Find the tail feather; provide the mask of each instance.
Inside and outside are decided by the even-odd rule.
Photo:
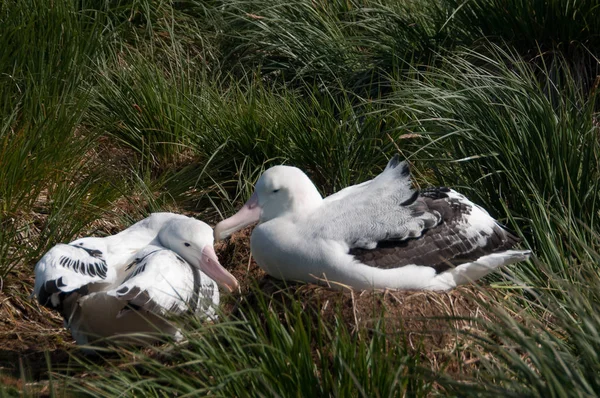
[[[471,282],[481,278],[500,267],[529,259],[531,255],[531,250],[509,250],[501,252],[497,252],[481,257],[476,261],[462,264],[436,276],[432,281],[431,290],[448,290],[454,288],[459,285]]]

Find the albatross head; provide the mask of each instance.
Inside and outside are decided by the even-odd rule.
[[[215,227],[214,234],[216,240],[222,239],[243,228],[258,221],[262,223],[287,214],[308,213],[321,204],[322,198],[314,185],[305,173],[295,167],[281,165],[272,167],[263,173],[256,184],[254,193],[239,211],[233,216],[221,222]]]
[[[199,269],[220,285],[226,287],[229,291],[233,291],[237,289],[238,285],[236,278],[225,269],[219,262],[213,246],[214,241],[212,228],[203,222],[192,218],[182,219],[178,218],[166,223],[160,231],[158,237],[161,244],[165,247],[175,252],[185,259],[191,265]]]

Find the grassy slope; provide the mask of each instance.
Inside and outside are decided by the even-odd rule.
[[[31,330],[48,330],[47,345],[26,336],[23,344],[34,352],[69,346],[67,334],[60,331],[60,323],[26,300],[36,259],[53,244],[85,234],[108,234],[160,208],[188,213],[213,223],[232,212],[246,198],[264,167],[285,162],[305,169],[325,195],[376,174],[397,150],[412,162],[418,185],[446,184],[460,189],[518,231],[537,260],[510,269],[526,288],[508,279],[492,278],[495,288],[453,291],[449,302],[471,297],[465,311],[454,312],[436,295],[412,306],[380,296],[333,295],[322,289],[291,288],[290,298],[260,295],[265,286],[252,287],[260,272],[247,272],[247,240],[241,239],[218,251],[256,299],[244,308],[246,294],[230,298],[224,312],[233,322],[192,331],[189,346],[170,348],[174,355],[164,357],[150,350],[135,359],[125,352],[121,359],[70,366],[95,370],[100,376],[86,379],[85,387],[111,394],[121,390],[157,395],[169,384],[169,393],[202,391],[224,396],[242,395],[251,390],[278,397],[297,390],[310,395],[392,396],[440,391],[466,395],[588,396],[597,390],[600,319],[594,310],[600,298],[598,279],[599,120],[596,101],[600,47],[600,9],[593,2],[397,1],[309,1],[207,2],[123,1],[114,3],[27,0],[0,4],[0,79],[2,122],[0,126],[0,266],[5,338],[33,335]],[[396,323],[416,312],[425,316],[472,317],[469,324],[455,323],[442,335],[456,336],[440,346],[409,337],[438,326]],[[22,355],[17,344],[10,344],[2,367]],[[392,320],[358,323],[356,309],[367,308],[361,318]],[[71,380],[58,371],[62,394]],[[37,369],[17,383],[41,377]],[[340,309],[324,316],[323,303]]]

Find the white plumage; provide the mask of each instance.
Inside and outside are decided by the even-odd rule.
[[[209,317],[215,315],[215,310],[219,302],[219,292],[216,282],[197,269],[192,267],[176,253],[159,246],[150,245],[137,253],[131,271],[120,285],[113,289],[107,290],[105,294],[127,302],[129,308],[140,308],[158,315],[164,316],[181,314],[190,311]],[[122,312],[129,311],[127,307]]]
[[[308,177],[298,168],[286,166],[275,166],[268,170],[259,178],[253,195],[237,214],[215,226],[215,238],[220,239],[247,225],[259,221],[251,236],[252,253],[258,264],[269,274],[282,279],[326,283],[335,286],[347,286],[357,289],[380,288],[446,290],[479,278],[501,266],[528,259],[530,251],[508,250],[519,241],[495,221],[486,211],[455,191],[447,188],[429,188],[419,192],[412,189],[408,165],[396,156],[388,164],[384,171],[374,179],[342,190],[324,200]]]
[[[237,288],[236,279],[220,265],[213,248],[212,229],[202,221],[172,213],[156,213],[115,235],[102,238],[82,238],[67,244],[57,244],[36,263],[34,293],[41,304],[57,310],[63,315],[66,324],[79,344],[86,344],[99,339],[130,333],[148,333],[157,332],[178,337],[179,332],[169,319],[188,311],[203,317],[213,317],[219,302],[219,293],[215,280],[230,290]],[[130,337],[119,341],[149,341],[153,338]]]
[[[117,277],[116,267],[108,267],[102,253],[107,251],[102,241],[90,241],[86,243],[86,248],[79,245],[58,244],[45,254],[35,267],[35,282],[34,291],[41,303],[53,307],[61,306],[61,292],[73,292],[90,284],[101,284],[114,283]]]

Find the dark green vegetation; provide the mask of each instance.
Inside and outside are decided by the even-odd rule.
[[[264,167],[285,162],[305,169],[324,195],[377,174],[396,151],[411,161],[418,185],[446,184],[460,190],[518,232],[537,258],[510,268],[510,277],[491,277],[482,291],[457,290],[450,297],[472,296],[472,312],[428,311],[435,298],[401,312],[402,303],[371,295],[344,307],[350,294],[329,296],[320,289],[299,296],[293,287],[284,297],[261,296],[246,270],[248,255],[228,256],[226,265],[245,278],[245,290],[260,298],[244,307],[244,295],[231,297],[221,324],[190,331],[190,345],[163,347],[101,363],[72,359],[70,372],[55,364],[47,393],[60,395],[74,388],[96,388],[96,394],[181,395],[201,391],[220,396],[384,396],[440,394],[507,396],[594,396],[600,389],[600,275],[597,268],[600,260],[600,117],[597,99],[600,80],[600,8],[595,1],[440,0],[286,1],[149,1],[24,0],[0,2],[0,258],[2,338],[16,341],[12,331],[22,323],[50,316],[28,302],[33,267],[41,254],[51,246],[83,235],[112,233],[155,210],[172,210],[193,214],[213,224],[242,204]],[[411,327],[397,319],[420,314],[478,317],[446,332],[453,340],[440,345],[411,339]],[[369,322],[359,322],[349,309],[361,304]],[[433,363],[441,349],[448,363]],[[322,315],[326,299],[333,313]],[[20,384],[30,380],[26,368]],[[3,391],[10,395],[16,388],[9,385]]]

